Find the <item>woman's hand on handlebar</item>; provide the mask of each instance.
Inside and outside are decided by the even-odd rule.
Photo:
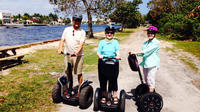
[[[139,52],[131,52],[130,50],[129,55],[135,54],[133,55],[139,55],[139,54],[143,55],[145,53]]]
[[[99,59],[103,59],[105,57],[101,55],[97,55],[99,56]]]
[[[129,51],[128,54],[131,54],[129,55],[133,54],[137,55],[139,53]]]
[[[117,60],[121,60],[121,58],[117,56],[114,58]]]

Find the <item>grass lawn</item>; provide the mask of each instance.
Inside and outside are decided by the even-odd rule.
[[[115,34],[115,38],[116,36],[119,41],[120,42],[124,40],[126,40],[126,38],[130,36],[132,32],[133,33],[136,29],[128,28],[126,30],[125,28],[123,32],[116,32]]]
[[[188,52],[192,54],[198,58],[200,61],[200,42],[196,42],[184,41],[170,40],[166,38],[168,37],[165,36],[157,35],[158,39],[160,39],[174,43],[174,47],[179,48],[177,49],[182,49],[183,51]]]
[[[200,60],[200,42],[191,42],[179,41],[174,42],[176,43],[175,46],[176,47],[184,50],[185,51],[190,53],[194,55]]]
[[[54,72],[59,73],[63,71],[64,67],[64,57],[63,55],[59,55],[56,53],[56,49],[44,49],[42,50],[38,50],[37,52],[30,54],[26,55],[23,59],[23,60],[27,61],[21,65],[16,66],[10,69],[10,71],[8,75],[4,76],[0,75],[0,112],[49,112],[53,110],[55,110],[56,105],[52,103],[51,94],[51,90],[53,85],[56,83],[57,79],[56,77],[51,75]],[[97,69],[97,58],[96,51],[93,49],[98,46],[95,46],[87,44],[84,47],[85,60],[84,67],[84,72],[92,71]],[[120,32],[116,33],[120,40],[123,40],[132,33],[133,29],[127,29],[123,32]]]

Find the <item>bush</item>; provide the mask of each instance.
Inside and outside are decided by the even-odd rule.
[[[0,20],[0,24],[2,24],[2,20]]]
[[[195,25],[194,23],[193,30],[194,40],[199,41],[200,41],[200,23],[196,23]]]
[[[191,39],[193,40],[194,38],[193,33],[194,31],[192,30],[193,28],[194,23],[198,23],[199,22],[194,22],[194,20],[192,20],[181,14],[176,14],[178,15],[172,15],[169,19],[169,21],[164,24],[161,29],[162,29],[163,33],[170,35],[172,36],[170,37],[171,39],[184,40],[190,40],[188,39],[192,40]]]

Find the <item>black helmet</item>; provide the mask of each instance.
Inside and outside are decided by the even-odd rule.
[[[73,14],[72,20],[79,22],[81,22],[83,17],[82,15],[75,14],[74,16]]]
[[[111,26],[107,26],[105,30],[105,32],[113,31],[112,32],[114,33],[116,29],[115,28]]]

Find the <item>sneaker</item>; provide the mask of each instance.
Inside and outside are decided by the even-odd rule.
[[[112,98],[114,99],[114,104],[118,104],[118,98],[116,97]]]
[[[64,93],[65,95],[68,94],[68,90],[67,89]]]
[[[77,93],[75,97],[78,98],[79,98],[79,93]]]
[[[66,94],[66,98],[70,98],[70,95],[67,89],[64,93],[65,96]]]
[[[107,101],[107,105],[110,106],[111,105],[111,101]]]
[[[106,103],[106,98],[103,97],[101,100],[101,103]]]
[[[66,97],[67,98],[69,99],[70,98],[70,94],[67,94]]]

